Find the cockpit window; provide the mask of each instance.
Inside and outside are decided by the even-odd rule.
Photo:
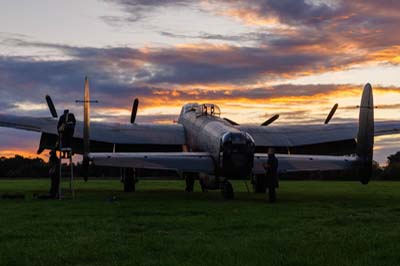
[[[199,104],[195,103],[189,103],[191,104],[186,104],[184,107],[184,113],[190,112],[191,111],[195,111],[199,108]]]
[[[209,115],[210,116],[217,116],[219,117],[221,113],[220,109],[217,105],[213,104],[201,104],[193,103],[189,103],[185,105],[184,105],[181,111],[181,113],[186,113],[194,111],[194,113],[195,111],[197,116]]]
[[[219,117],[221,113],[220,109],[217,105],[213,104],[201,104],[197,110],[197,115],[199,116],[204,115],[217,116]]]

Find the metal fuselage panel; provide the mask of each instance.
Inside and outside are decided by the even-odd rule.
[[[221,175],[232,178],[244,177],[250,174],[252,168],[254,154],[253,143],[247,136],[247,135],[220,118],[215,116],[207,115],[198,116],[195,111],[185,113],[180,115],[179,122],[184,126],[186,136],[187,144],[190,151],[209,152],[213,158],[216,168],[217,175]],[[232,136],[230,135],[238,137],[241,142],[237,144],[230,142],[223,141],[224,136]]]
[[[227,124],[221,119],[217,117],[211,116],[201,116],[197,117],[195,112],[189,112],[180,116],[179,122],[184,126],[188,148],[192,151],[210,152],[215,160],[218,159],[220,151],[220,144],[221,138],[225,133],[229,132],[240,133],[238,129],[234,128],[228,124]]]

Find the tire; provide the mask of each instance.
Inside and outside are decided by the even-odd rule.
[[[193,192],[194,190],[194,186],[195,180],[194,175],[190,174],[188,174],[185,176],[186,184],[185,192]]]
[[[135,181],[134,170],[132,169],[126,169],[126,174],[124,178],[124,192],[129,192],[127,193],[134,192],[135,192]]]
[[[234,197],[233,187],[232,186],[230,182],[226,181],[222,184],[222,186],[221,190],[222,196],[226,199],[233,199]]]

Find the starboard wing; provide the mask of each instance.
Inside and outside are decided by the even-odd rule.
[[[281,173],[306,172],[323,171],[350,170],[354,165],[357,161],[357,157],[353,156],[325,156],[319,155],[315,156],[311,155],[291,155],[277,154],[276,156],[278,160],[278,172]],[[264,174],[265,172],[263,164],[267,162],[268,158],[268,154],[255,154],[254,163],[253,174]]]

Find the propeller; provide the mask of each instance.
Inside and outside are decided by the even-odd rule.
[[[55,108],[55,106],[50,96],[48,95],[46,95],[45,98],[51,114],[53,118],[57,118],[58,116],[57,112]]]
[[[263,123],[262,122],[261,126],[267,126],[273,123],[273,122],[279,118],[279,114],[277,114],[273,116],[267,120]],[[223,118],[224,120],[228,122],[232,125],[235,126],[239,126],[239,124],[234,121],[227,118]]]
[[[136,117],[139,104],[139,100],[136,98],[133,103],[131,115],[131,124],[134,124],[135,122]]]
[[[338,107],[338,106],[337,102],[332,108],[327,117],[324,123],[324,124],[328,124],[334,115]]]
[[[232,125],[234,126],[238,126],[239,124],[227,118],[223,118],[224,120],[228,122]]]
[[[279,114],[277,114],[273,116],[261,124],[261,126],[267,126],[271,124],[279,118]]]

